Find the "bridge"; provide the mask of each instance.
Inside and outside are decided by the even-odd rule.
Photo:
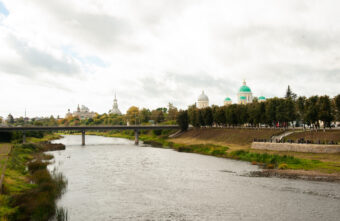
[[[10,126],[0,127],[0,132],[11,132],[18,131],[23,133],[23,143],[27,142],[26,141],[26,131],[77,131],[81,132],[82,136],[82,145],[85,145],[85,132],[88,131],[97,131],[120,130],[134,130],[135,134],[135,144],[138,145],[139,141],[139,131],[142,130],[149,130],[172,129],[177,129],[181,128],[177,125],[134,125],[130,126],[122,125],[113,125],[111,126]]]

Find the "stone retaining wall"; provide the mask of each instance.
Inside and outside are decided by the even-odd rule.
[[[307,144],[287,143],[275,143],[257,142],[253,142],[251,146],[252,149],[272,150],[277,151],[288,151],[299,152],[320,153],[340,153],[340,145],[334,145],[314,144]]]

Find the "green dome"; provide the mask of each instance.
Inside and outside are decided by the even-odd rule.
[[[240,100],[246,100],[246,97],[244,96],[240,96]]]
[[[224,99],[226,100],[224,101],[230,101],[232,100],[228,97]]]
[[[263,96],[261,96],[257,99],[261,100],[265,100],[267,99]]]
[[[244,85],[240,87],[239,92],[251,92],[251,90],[248,86]]]

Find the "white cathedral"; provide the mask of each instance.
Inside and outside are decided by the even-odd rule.
[[[237,95],[238,100],[238,104],[245,104],[252,103],[253,101],[253,94],[249,86],[248,87],[245,80],[244,80],[242,85],[239,89]],[[203,108],[209,106],[209,99],[207,95],[206,95],[203,90],[201,94],[198,98],[197,107],[199,108]],[[232,103],[232,101],[230,97],[226,97],[224,100],[224,105],[231,105]],[[263,102],[267,99],[263,96],[261,96],[257,98],[258,102]]]
[[[121,111],[119,110],[117,101],[116,97],[116,93],[115,95],[112,109],[109,110],[109,114],[114,114],[121,115]]]

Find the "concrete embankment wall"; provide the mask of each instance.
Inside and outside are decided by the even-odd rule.
[[[252,149],[272,150],[277,151],[289,151],[298,152],[319,153],[340,153],[340,145],[331,145],[315,144],[311,144],[283,143],[271,143],[257,142],[253,142],[251,146]]]

